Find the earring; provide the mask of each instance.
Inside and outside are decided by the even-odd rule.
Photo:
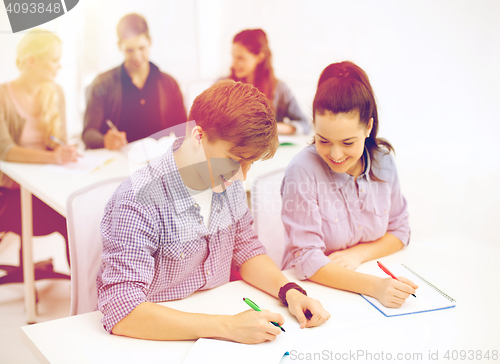
[[[366,138],[369,138],[370,136],[370,134],[367,134]]]

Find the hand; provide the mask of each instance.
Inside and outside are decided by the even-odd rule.
[[[70,146],[65,146],[59,145],[53,150],[54,162],[57,164],[63,164],[71,162],[75,162],[77,159],[77,153],[76,146],[72,145]]]
[[[126,133],[113,130],[114,129],[109,129],[105,135],[104,136],[104,146],[106,149],[115,150],[119,149],[123,146],[127,144]]]
[[[278,134],[285,135],[291,135],[295,134],[296,129],[293,125],[287,124],[283,122],[278,122],[277,124],[277,128]]]
[[[398,277],[399,281],[395,279],[391,278],[387,278],[381,279],[376,291],[375,298],[377,298],[384,306],[392,308],[397,308],[401,307],[410,294],[414,294],[418,286],[410,280],[404,277]]]
[[[310,297],[304,295],[300,292],[294,289],[291,289],[287,292],[286,297],[290,313],[296,317],[300,325],[300,328],[319,326],[328,320],[331,316],[328,311],[325,310],[320,302]],[[305,313],[307,310],[313,315],[306,319]]]
[[[281,333],[281,329],[270,323],[271,321],[278,322],[278,324],[283,325],[284,323],[284,318],[279,314],[270,312],[269,310],[263,310],[259,312],[252,310],[248,310],[233,316],[229,316],[228,339],[245,344],[255,344],[267,341],[272,341]]]
[[[363,261],[359,253],[351,248],[342,250],[336,251],[328,255],[329,259],[336,264],[343,267],[351,270],[355,270]]]

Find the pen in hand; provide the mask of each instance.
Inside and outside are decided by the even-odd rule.
[[[248,304],[250,307],[256,311],[261,312],[261,311],[260,307],[251,300],[248,298],[243,298],[244,302]],[[286,331],[276,322],[272,322],[271,320],[271,324],[272,324],[277,327],[278,327],[284,332]]]
[[[68,145],[56,137],[52,135],[51,134],[50,139],[53,141],[57,144],[61,146],[66,146]],[[76,153],[78,157],[82,157],[84,156],[79,153]]]
[[[386,268],[383,264],[378,261],[377,262],[378,266],[387,274],[393,278],[394,279],[400,281],[397,277]],[[414,296],[416,299],[416,295],[414,294],[411,295]]]
[[[108,119],[107,121],[106,119],[106,124],[107,124],[109,128],[116,132],[120,131],[116,128],[116,126],[111,122],[112,121]]]

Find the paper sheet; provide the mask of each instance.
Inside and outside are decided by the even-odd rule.
[[[286,332],[282,332],[275,340],[253,345],[249,345],[227,341],[212,339],[198,339],[183,362],[183,364],[197,364],[201,363],[208,364],[243,364],[280,363],[285,353],[292,349],[300,338],[302,331],[297,322],[287,322],[284,326]]]
[[[82,157],[78,157],[77,161],[69,163],[62,165],[48,164],[43,167],[43,170],[52,173],[70,174],[77,175],[84,175],[88,174],[109,162],[115,159],[108,156],[106,156],[85,153]]]

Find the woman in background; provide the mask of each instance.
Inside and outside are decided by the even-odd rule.
[[[54,82],[60,66],[61,48],[61,41],[55,34],[36,29],[29,32],[20,42],[17,48],[17,66],[20,71],[19,77],[10,82],[0,85],[0,160],[12,162],[61,164],[76,161],[77,155],[75,146],[66,146],[65,103],[62,88]],[[21,214],[19,185],[7,176],[0,172],[0,232],[11,231],[21,235]],[[37,198],[33,196],[33,236],[45,235],[57,231],[67,240],[66,219]],[[63,143],[59,144],[52,140],[53,137]],[[69,256],[67,248],[68,263]]]
[[[275,77],[271,61],[271,52],[268,45],[267,37],[264,31],[260,29],[252,29],[242,31],[235,36],[233,40],[232,54],[233,58],[230,79],[251,84],[257,88],[271,101],[278,124],[278,133],[281,134],[309,133],[311,129],[310,125],[305,116],[301,111],[295,99],[287,85]],[[290,122],[284,122],[287,117]]]
[[[401,249],[409,243],[410,233],[406,200],[401,193],[395,162],[390,152],[394,150],[390,143],[377,137],[378,127],[378,113],[372,88],[364,71],[352,62],[342,62],[329,65],[321,74],[313,104],[314,144],[307,147],[295,157],[287,168],[282,186],[282,219],[286,232],[285,249],[283,269],[294,268],[298,277],[335,288],[372,296],[388,307],[400,307],[409,295],[415,293],[416,284],[401,276],[400,281],[390,278],[382,278],[354,271],[360,264],[366,261],[389,255]]]

